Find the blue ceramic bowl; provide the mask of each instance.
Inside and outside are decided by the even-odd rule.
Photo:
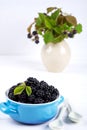
[[[0,103],[0,110],[6,114],[7,114],[13,119],[19,122],[27,124],[38,124],[43,123],[50,120],[51,119],[56,115],[59,109],[58,108],[60,104],[64,101],[64,97],[63,96],[59,96],[56,100],[53,101],[48,103],[36,104],[29,104],[16,102],[8,98],[8,92],[6,92],[6,96],[7,100],[8,101]]]

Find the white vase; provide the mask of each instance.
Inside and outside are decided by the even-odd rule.
[[[48,71],[51,72],[59,72],[63,71],[66,66],[68,65],[71,55],[70,49],[66,41],[63,40],[62,42],[54,44],[54,43],[43,44],[45,45],[42,47],[41,54],[42,59],[43,63]]]

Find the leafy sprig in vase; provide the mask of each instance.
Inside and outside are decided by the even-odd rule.
[[[70,38],[74,38],[74,36],[78,33],[79,35],[82,31],[82,24],[78,23],[76,17],[69,14],[64,13],[61,8],[53,7],[48,7],[46,11],[46,13],[41,13],[43,12],[38,13],[38,17],[34,18],[33,24],[32,22],[27,29],[28,33],[28,38],[31,38],[37,45],[40,42],[39,39],[40,34],[41,36],[42,37],[44,42],[44,46],[42,47],[41,54],[42,60],[47,70],[51,72],[61,72],[66,67],[69,62],[71,54],[69,46],[65,40],[65,39]]]

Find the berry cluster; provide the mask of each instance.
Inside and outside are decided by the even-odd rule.
[[[27,37],[29,38],[33,38],[31,39],[34,40],[37,45],[39,42],[39,37],[37,31],[33,31],[31,35],[31,33],[28,33]]]
[[[68,36],[69,38],[73,38],[74,36],[77,32],[74,28],[71,32],[64,31],[63,34]]]
[[[14,90],[19,84],[20,86],[20,83],[16,85],[15,85],[9,89],[8,97],[13,100],[19,102],[26,103],[37,104],[41,103],[45,103],[53,101],[58,98],[59,94],[59,93],[58,89],[51,85],[49,85],[44,81],[38,81],[36,78],[30,77],[25,81],[26,86],[30,86],[32,90],[32,91],[31,95],[28,96],[25,90],[20,94],[18,95],[14,95]]]

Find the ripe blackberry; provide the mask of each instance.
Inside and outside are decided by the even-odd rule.
[[[32,35],[36,35],[37,33],[37,31],[34,31],[33,30]]]
[[[34,104],[37,104],[44,103],[44,100],[43,99],[39,97],[40,98],[35,98]]]
[[[73,36],[73,33],[70,32],[68,35],[68,37],[73,38],[74,34]]]
[[[33,95],[32,93],[27,99],[27,103],[34,103],[35,97],[34,93]]]
[[[39,42],[39,40],[35,40],[35,43],[38,44]]]
[[[13,93],[13,92],[17,85],[12,86],[9,90],[9,93],[7,94],[12,93]]]
[[[31,86],[31,83],[29,81],[25,81],[26,86]]]
[[[67,31],[64,31],[63,34],[66,35],[67,33]]]
[[[37,92],[38,88],[36,87],[31,86],[32,92],[34,94]]]
[[[72,33],[75,34],[77,33],[77,30],[74,29]]]
[[[40,84],[40,88],[44,90],[47,90],[48,89],[48,85],[45,81],[41,81]]]
[[[38,97],[42,97],[42,98],[45,96],[45,92],[43,90],[39,89],[40,90],[37,90],[35,95]]]
[[[8,96],[11,100],[18,101],[18,96],[16,95],[14,95],[14,90],[16,87],[16,85],[13,86],[9,89]]]
[[[48,91],[51,93],[53,93],[54,89],[55,89],[53,85],[49,85],[51,86],[48,86]]]
[[[15,86],[18,86],[22,84],[23,83],[19,83]]]
[[[58,96],[57,95],[56,96],[54,92],[51,96],[50,101],[54,101]]]
[[[18,101],[18,96],[13,94],[13,92],[9,92],[8,95],[9,98],[14,101]]]
[[[16,95],[14,95],[14,90],[16,86],[14,86],[10,88],[9,91],[8,96],[11,100],[18,101],[18,96]]]
[[[28,78],[27,79],[28,83],[33,86],[34,85],[35,86],[39,84],[39,82],[36,78],[30,77]]]
[[[45,92],[45,98],[44,96],[45,100],[49,100],[50,102],[51,95],[52,94],[48,91]]]
[[[19,95],[18,96],[18,102],[27,103],[27,95],[25,90]]]
[[[32,36],[29,32],[27,35],[28,38],[32,38]]]
[[[51,93],[53,93],[57,96],[59,96],[59,92],[58,89],[54,88],[53,92]]]

